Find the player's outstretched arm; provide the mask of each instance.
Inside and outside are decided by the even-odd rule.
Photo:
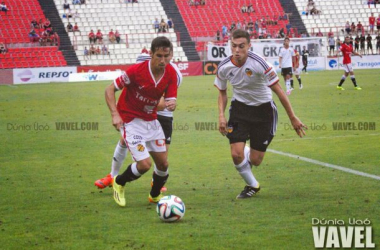
[[[302,123],[299,119],[300,118],[296,117],[292,108],[289,100],[279,84],[277,83],[273,85],[272,84],[271,88],[273,92],[275,92],[282,104],[285,109],[294,129],[299,136],[302,137],[306,134],[304,130],[305,129],[307,129],[307,126]]]
[[[105,96],[106,102],[109,108],[112,118],[112,123],[115,128],[119,131],[120,127],[123,125],[123,121],[120,116],[117,110],[116,103],[115,93],[117,90],[114,85],[114,83],[113,83],[106,87],[105,94]]]
[[[219,115],[219,131],[223,136],[227,135],[227,121],[225,117],[225,111],[227,104],[228,101],[227,92],[226,90],[221,90],[219,89],[218,103]]]

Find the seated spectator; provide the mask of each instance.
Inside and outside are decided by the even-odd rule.
[[[36,21],[34,17],[31,22],[31,28],[39,29],[39,25],[37,21]]]
[[[7,52],[7,50],[5,44],[1,42],[0,45],[0,54],[6,54]]]
[[[141,54],[149,54],[149,51],[147,50],[145,46],[144,46],[141,52]]]
[[[100,47],[98,45],[95,51],[95,54],[100,55],[101,51]]]
[[[160,28],[160,24],[157,17],[153,23],[153,27],[156,33],[158,33]]]
[[[167,25],[169,29],[172,28],[174,28],[174,24],[172,20],[172,18],[169,18],[168,22],[167,20]]]
[[[319,30],[316,35],[318,37],[323,37],[323,34],[320,29]]]
[[[40,17],[38,24],[39,28],[38,26],[38,29],[43,29],[44,27],[44,20],[41,18]]]
[[[81,1],[79,0],[73,0],[72,3],[74,5],[80,5],[81,3]]]
[[[39,40],[39,36],[34,29],[34,27],[29,33],[29,35],[28,35],[30,39],[31,42],[38,42]]]
[[[102,52],[101,51],[102,55],[110,55],[110,51],[109,53],[107,46],[106,48],[106,44],[105,46],[104,43],[101,50]]]
[[[47,17],[43,25],[44,29],[46,30],[52,27],[51,24],[51,22],[50,21]]]
[[[206,4],[205,0],[201,0],[200,3],[200,5],[205,6]]]
[[[89,37],[90,44],[92,44],[96,42],[96,37],[94,32],[93,31],[92,29],[88,35],[88,39]],[[90,49],[91,51],[91,48]]]
[[[254,13],[255,11],[252,4],[249,4],[247,8],[247,12],[250,13]]]
[[[73,15],[71,11],[71,8],[66,15],[66,19],[67,17],[68,19],[73,17]]]
[[[349,21],[347,21],[345,25],[345,30],[347,34],[350,34],[351,32],[351,24],[350,26]]]
[[[356,26],[354,22],[352,22],[350,28],[351,28],[351,32],[354,33],[356,32]]]
[[[232,22],[231,27],[230,25],[230,30],[231,34],[236,28],[236,26],[235,22]]]
[[[165,21],[163,20],[165,19],[161,19],[159,30],[159,32],[165,33],[166,31],[167,33],[167,25]]]
[[[78,10],[76,10],[76,12],[71,16],[74,18],[79,18],[80,16],[78,12]]]
[[[85,59],[89,59],[89,55],[90,55],[89,51],[86,46],[84,49],[84,55]]]
[[[73,30],[73,25],[69,22],[66,27],[67,28],[67,32],[72,32]]]
[[[360,21],[359,21],[357,25],[357,32],[358,34],[362,34],[363,30],[363,26]]]
[[[121,39],[120,36],[120,32],[119,34],[118,30],[116,30],[115,33],[116,42],[119,44]]]
[[[284,28],[281,28],[279,32],[279,35],[282,37],[280,38],[285,38],[285,35]]]
[[[194,6],[195,4],[194,5],[194,0],[189,0],[188,4],[190,5],[188,6]]]
[[[52,47],[53,46],[58,46],[59,37],[57,33],[58,32],[51,32],[49,39],[49,41]]]
[[[116,41],[115,32],[114,34],[113,30],[112,28],[108,35],[109,40],[112,44],[113,43]]]
[[[0,5],[0,11],[6,12],[4,13],[7,14],[8,9],[5,3],[6,2],[2,2]]]
[[[63,5],[63,9],[65,13],[69,11],[70,9],[70,4],[67,3],[67,0],[65,0]]]
[[[100,45],[101,44],[103,43],[103,35],[100,30],[99,28],[96,34],[96,39]]]
[[[247,8],[244,4],[241,9],[242,14],[243,13],[246,13],[247,12]]]
[[[90,49],[90,55],[96,55],[96,49],[93,44],[92,46],[91,44]]]
[[[76,22],[73,28],[73,32],[80,32],[79,28],[77,23]]]

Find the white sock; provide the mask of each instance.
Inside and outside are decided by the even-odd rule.
[[[155,164],[154,165],[154,172],[159,176],[164,177],[168,175],[168,168],[166,171],[162,171],[157,168]]]
[[[137,167],[137,163],[135,162],[131,164],[131,169],[133,174],[138,177],[142,175],[138,172]]]
[[[286,86],[286,90],[290,90],[290,80],[286,80],[285,84]]]
[[[259,184],[255,178],[251,170],[250,164],[248,162],[246,158],[245,158],[242,163],[238,164],[240,165],[235,165],[235,167],[243,179],[245,180],[246,184],[252,187],[256,187],[255,188],[259,186]]]
[[[113,158],[111,166],[111,177],[113,178],[114,176],[118,175],[120,169],[123,163],[128,152],[127,147],[125,146],[120,145],[120,143],[119,141],[115,149]]]
[[[245,146],[244,149],[244,155],[250,165],[252,165],[250,159],[250,147],[249,146]]]

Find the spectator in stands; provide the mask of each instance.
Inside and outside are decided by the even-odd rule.
[[[89,34],[88,35],[88,39],[89,37],[90,44],[94,44],[96,41],[96,36],[92,29],[91,30]],[[90,50],[91,52],[91,47]]]
[[[370,4],[373,3],[373,0],[368,0],[367,3],[369,8],[370,8]]]
[[[329,56],[331,56],[331,52],[332,52],[334,56],[335,44],[335,40],[333,36],[332,36],[328,38],[329,52]]]
[[[200,5],[205,6],[206,5],[206,1],[205,0],[201,0],[200,3]]]
[[[101,50],[99,46],[97,46],[95,52],[96,55],[100,55],[101,54]]]
[[[77,23],[76,22],[73,28],[73,32],[80,32],[79,28]]]
[[[347,34],[350,34],[351,32],[351,24],[350,26],[349,21],[347,21],[345,25],[345,30]]]
[[[333,37],[334,35],[334,34],[331,28],[330,27],[330,31],[328,33],[328,37]]]
[[[379,13],[377,20],[376,18],[377,31],[380,32],[380,15]]]
[[[254,28],[255,32],[259,34],[260,25],[258,20],[256,19],[255,23],[254,24]],[[253,28],[250,28],[251,33],[253,30]]]
[[[77,18],[81,17],[80,16],[78,12],[78,10],[76,10],[76,11],[72,16],[74,19]]]
[[[86,60],[89,59],[89,55],[90,55],[89,51],[86,46],[84,49],[84,57]]]
[[[363,30],[364,32],[363,27],[363,26],[360,21],[359,21],[357,25],[357,33],[360,34],[364,33]]]
[[[340,42],[339,36],[336,40],[336,49],[337,53],[339,53],[341,45],[341,40]]]
[[[228,30],[227,26],[224,24],[222,27],[222,35],[223,39],[227,36]]]
[[[289,21],[286,25],[287,35],[288,37],[291,29],[291,25]]]
[[[34,28],[33,27],[29,33],[29,37],[31,42],[38,42],[39,40],[39,36],[36,32]]]
[[[288,14],[286,13],[284,13],[284,17],[283,15],[282,20],[288,20]]]
[[[189,0],[188,4],[190,5],[188,6],[194,6],[195,5],[194,0]]]
[[[320,29],[319,30],[316,35],[316,37],[323,37],[323,34]]]
[[[43,29],[44,27],[44,22],[42,18],[40,18],[38,24],[38,29]]]
[[[121,39],[120,36],[120,32],[119,34],[118,30],[116,30],[115,33],[116,42],[119,44]]]
[[[359,49],[360,39],[359,35],[357,35],[354,40],[354,50],[355,52],[359,52]]]
[[[115,43],[116,39],[115,34],[113,31],[113,30],[112,28],[108,35],[109,40],[111,43]]]
[[[236,25],[234,21],[233,21],[230,27],[230,31],[231,33],[236,29]]]
[[[279,34],[281,38],[285,38],[285,35],[284,28],[281,28],[279,32]]]
[[[90,48],[89,52],[90,50],[90,55],[96,55],[96,49],[93,44],[92,46],[91,44]]]
[[[67,32],[72,32],[73,30],[73,26],[69,21],[66,27],[67,28]]]
[[[50,20],[47,18],[46,19],[44,22],[43,26],[45,30],[50,29],[52,27],[51,24]]]
[[[6,54],[7,52],[7,50],[5,44],[1,42],[0,45],[0,54]]]
[[[255,11],[252,4],[249,4],[247,8],[247,12],[250,13],[254,13]]]
[[[79,0],[73,0],[72,3],[74,5],[80,5],[81,3],[81,1]]]
[[[50,35],[50,41],[52,46],[56,46],[60,45],[58,43],[59,37],[57,33],[58,32],[52,32]]]
[[[374,32],[374,28],[376,19],[373,12],[372,14],[371,12],[371,16],[369,17],[369,21],[370,33],[373,34]]]
[[[240,21],[237,21],[236,25],[236,29],[242,29],[242,25]]]
[[[81,4],[85,4],[86,2],[86,0],[81,0]]]
[[[68,18],[68,19],[73,17],[73,13],[72,15],[71,9],[69,9],[67,15],[66,13],[66,18]]]
[[[216,40],[219,41],[220,41],[220,30],[217,30],[216,35]]]
[[[354,22],[352,22],[351,25],[351,32],[349,33],[353,34],[356,33],[356,26]]]
[[[34,17],[31,22],[31,28],[33,28],[38,29],[39,27],[38,23]]]
[[[247,7],[248,6],[244,5],[241,7],[241,11],[242,13],[246,13],[247,11]]]
[[[104,43],[101,50],[102,55],[110,55],[110,51],[109,53],[108,49]]]
[[[100,29],[99,28],[96,34],[96,39],[98,43],[98,44],[102,44],[103,42],[103,34],[102,34]]]
[[[70,9],[70,4],[66,2],[68,1],[66,0],[65,0],[63,5],[63,9],[65,13],[69,11]]]
[[[0,11],[6,12],[4,13],[7,14],[8,8],[5,3],[6,2],[2,2],[0,5]]]
[[[161,21],[159,25],[159,32],[166,33],[167,31],[167,23],[163,20],[165,19],[161,19]]]
[[[368,32],[367,38],[366,36],[367,48],[367,55],[369,55],[369,50],[371,50],[371,54],[373,55],[372,39],[372,37]]]
[[[149,51],[147,50],[145,46],[144,46],[141,52],[141,54],[149,54]]]
[[[158,33],[160,29],[160,24],[158,20],[158,19],[157,17],[153,23],[153,27],[156,33]]]
[[[266,34],[267,30],[267,23],[265,19],[266,18],[263,18],[261,24],[261,32],[265,34]]]
[[[374,0],[374,6],[376,9],[376,5],[380,3],[380,0]]]
[[[172,20],[172,18],[168,18],[170,19],[167,21],[168,30],[169,29],[173,28],[174,30],[174,24]]]

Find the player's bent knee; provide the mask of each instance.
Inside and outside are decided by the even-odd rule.
[[[242,153],[232,152],[232,154],[231,154],[234,164],[237,165],[241,163],[244,159],[244,154]]]
[[[149,158],[142,160],[137,163],[137,168],[140,173],[144,173],[148,171],[149,171],[149,168],[150,170],[152,164],[150,158]]]
[[[156,166],[158,170],[162,171],[166,171],[168,169],[169,165],[168,161],[165,161],[161,163],[156,163]]]
[[[253,158],[255,159],[251,159],[251,164],[255,166],[259,166],[261,163],[263,159],[261,158],[262,159]]]

